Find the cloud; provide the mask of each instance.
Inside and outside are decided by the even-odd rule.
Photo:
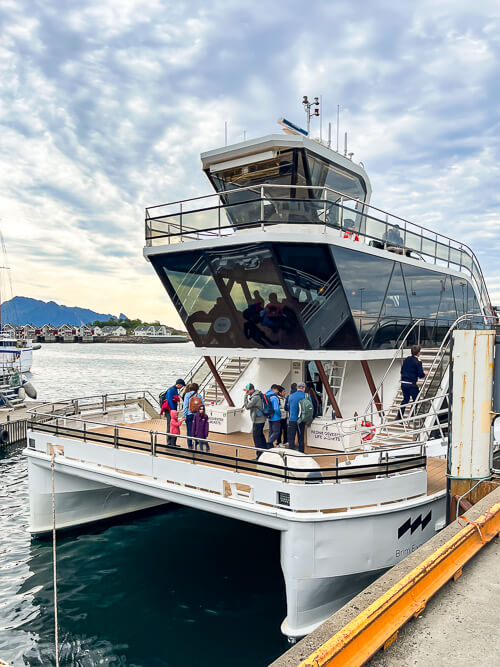
[[[158,0],[89,0],[80,7],[58,0],[38,4],[26,0],[3,0],[0,6],[1,153],[0,217],[15,271],[13,277],[18,292],[38,298],[64,301],[112,312],[119,310],[178,323],[178,319],[150,266],[142,258],[144,206],[209,193],[209,186],[200,169],[199,152],[224,144],[224,121],[228,122],[230,142],[275,131],[275,119],[282,114],[302,123],[301,95],[323,95],[323,132],[326,137],[328,121],[335,122],[337,103],[341,106],[340,138],[347,131],[350,150],[365,164],[373,184],[373,204],[469,243],[480,258],[496,299],[500,299],[496,254],[500,244],[498,99],[500,15],[496,3],[489,0],[472,7],[462,0],[409,4],[386,0],[326,3],[313,0],[306,7],[297,0],[270,3],[258,0],[247,6],[228,0],[177,2]]]

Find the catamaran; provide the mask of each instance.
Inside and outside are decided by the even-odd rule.
[[[83,398],[35,408],[30,418],[27,449],[32,533],[40,534],[52,529],[51,464],[55,472],[56,527],[65,529],[171,501],[274,529],[281,532],[280,557],[287,597],[281,631],[293,640],[310,632],[382,572],[419,547],[445,525],[449,342],[454,328],[491,317],[492,308],[480,266],[472,250],[464,244],[372,206],[370,181],[363,165],[292,128],[292,134],[273,134],[204,152],[200,160],[214,193],[146,209],[146,259],[151,263],[201,355],[185,382],[198,382],[210,416],[209,453],[187,448],[185,436],[177,437],[177,448],[167,445],[164,420],[160,420],[156,400],[145,390]],[[305,453],[286,447],[263,451],[256,461],[250,416],[243,408],[243,389],[248,382],[265,391],[273,383],[285,385],[312,380],[321,391],[322,413],[308,426]],[[413,344],[421,344],[425,376],[418,399],[399,417],[401,363]]]

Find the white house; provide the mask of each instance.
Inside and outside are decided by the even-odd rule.
[[[165,336],[169,334],[168,329],[163,325],[153,326],[155,325],[146,326],[148,325],[143,325],[138,327],[134,331],[134,336]]]
[[[126,334],[126,330],[123,326],[119,325],[121,326],[106,326],[102,328],[102,335],[107,336],[125,336]]]

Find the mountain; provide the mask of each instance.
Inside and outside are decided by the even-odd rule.
[[[99,320],[117,319],[117,317],[109,314],[99,313],[90,309],[60,305],[52,301],[46,302],[30,298],[17,296],[1,304],[1,316],[2,324],[10,324],[23,325],[29,323],[39,327],[48,323],[58,326],[65,324],[80,325]],[[122,313],[120,317],[126,317]]]

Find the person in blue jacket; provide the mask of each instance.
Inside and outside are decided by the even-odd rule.
[[[273,384],[269,390],[264,394],[267,396],[273,410],[272,414],[269,417],[269,429],[267,442],[266,444],[268,449],[272,447],[274,442],[278,440],[281,430],[281,412],[278,397],[279,389],[279,385]]]
[[[398,419],[402,419],[404,415],[405,409],[410,400],[415,401],[419,392],[419,388],[417,384],[418,379],[424,378],[425,374],[423,370],[422,362],[417,358],[421,350],[421,345],[413,345],[411,348],[411,355],[404,360],[401,370],[401,388],[403,395],[399,410]]]
[[[167,425],[166,432],[170,434],[170,420],[171,422],[170,410],[178,410],[179,390],[185,386],[185,381],[182,379],[177,379],[175,385],[174,385],[168,389],[165,396],[165,400],[168,401],[168,407],[169,409],[165,411],[167,421]],[[172,445],[174,440],[171,436],[167,436],[167,445]],[[174,401],[174,396],[176,396],[178,400]]]
[[[299,402],[306,397],[305,390],[306,386],[304,382],[297,383],[297,391],[289,395],[288,402],[289,411],[288,430],[288,447],[291,449],[296,449],[295,443],[296,436],[298,440],[298,450],[304,453],[305,443],[305,429],[306,425],[304,422],[298,423],[299,411]]]

